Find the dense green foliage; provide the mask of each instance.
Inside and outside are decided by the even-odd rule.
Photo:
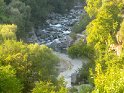
[[[1,13],[0,14],[1,18],[0,19],[0,23],[5,23],[16,24],[18,26],[17,31],[16,33],[18,38],[20,38],[25,35],[26,32],[29,27],[30,21],[29,22],[30,18],[30,10],[31,12],[30,6],[25,5],[25,4],[18,0],[12,0],[11,3],[10,2],[7,6],[6,4],[7,3],[3,1],[5,0],[0,0],[1,1],[0,5],[1,3],[1,10],[0,8]],[[10,15],[12,16],[9,16]]]
[[[80,86],[79,89],[79,93],[91,93],[92,91],[92,86],[91,86],[87,84],[84,84]]]
[[[122,8],[124,4],[121,0],[112,0],[108,1],[104,0],[87,0],[87,3],[86,10],[90,16],[90,17],[94,17],[93,18],[92,22],[88,25],[86,30],[87,32],[87,41],[88,45],[93,47],[95,51],[94,57],[95,65],[96,65],[94,69],[96,70],[94,71],[92,71],[91,75],[93,82],[92,82],[95,86],[93,93],[122,93],[124,92],[123,71],[123,65],[124,67],[123,58],[123,35],[123,22],[121,26],[122,14]],[[119,29],[119,33],[118,31]],[[120,41],[122,42],[119,42]]]
[[[63,13],[72,7],[74,0],[26,0],[28,1],[22,0],[0,0],[0,20],[1,24],[0,27],[0,92],[3,93],[31,93],[29,92],[36,93],[68,93],[68,91],[64,85],[63,80],[58,81],[56,77],[57,75],[57,71],[56,66],[59,60],[52,52],[52,50],[47,47],[43,45],[33,44],[26,44],[21,41],[17,41],[18,38],[21,38],[21,34],[25,34],[31,27],[31,24],[36,25],[40,24],[45,21],[45,20],[49,14],[54,11],[55,12]],[[79,87],[79,92],[82,93],[123,93],[124,91],[124,19],[123,15],[124,4],[123,0],[86,0],[87,4],[85,8],[86,11],[89,16],[84,18],[84,21],[82,20],[77,24],[73,27],[74,32],[79,33],[86,29],[87,39],[85,43],[81,40],[73,44],[68,50],[68,54],[73,58],[83,58],[84,56],[90,58],[89,63],[84,64],[82,69],[79,71],[80,75],[79,79],[85,83],[92,83],[93,87],[89,85],[84,84]],[[10,23],[13,25],[1,25],[4,23]]]
[[[32,93],[68,93],[68,91],[64,86],[60,86],[60,88],[57,88],[59,87],[54,85],[50,82],[37,82],[36,85],[36,87],[34,88]]]
[[[64,84],[57,80],[57,76],[58,72],[57,71],[56,66],[59,60],[52,52],[53,51],[44,45],[32,44],[26,44],[22,42],[24,41],[19,41],[20,39],[25,40],[25,36],[26,37],[28,32],[34,27],[38,27],[38,26],[43,24],[49,15],[49,14],[53,12],[58,13],[64,13],[73,7],[74,1],[76,0],[0,0],[0,24],[1,22],[0,29],[0,93],[31,93],[33,89],[33,93],[40,93],[47,90],[42,90],[42,85],[44,84],[49,87],[45,87],[48,91],[46,93],[50,92],[51,93],[67,93],[67,89],[65,88]],[[40,88],[39,92],[38,91],[37,89],[39,86]],[[48,81],[52,81],[49,84]],[[10,24],[11,25],[6,25],[6,24]],[[35,88],[35,83],[36,83],[36,87]],[[49,90],[51,87],[51,91]],[[36,82],[39,82],[39,84],[37,83]]]
[[[70,57],[75,58],[80,58],[84,56],[86,57],[90,57],[88,58],[92,57],[94,51],[93,51],[92,47],[91,47],[87,45],[81,40],[79,40],[79,41],[75,43],[70,47],[68,49],[68,55],[69,53]]]
[[[50,13],[53,11],[59,13],[64,13],[66,10],[67,8],[67,10],[71,8],[73,6],[74,2],[74,0],[30,0],[24,1],[26,0],[20,0],[24,2],[31,7],[31,19],[34,23],[36,25],[40,24],[38,23],[43,23],[44,20],[45,22],[45,20],[49,14]]]
[[[50,81],[53,77],[55,70],[54,68],[57,61],[55,60],[57,60],[51,52],[46,46],[40,46],[36,44],[35,45],[31,44],[33,45],[28,45],[21,43],[23,42],[9,41],[5,41],[2,45],[1,43],[0,51],[1,49],[0,54],[1,64],[5,65],[9,65],[9,64],[13,66],[17,71],[17,75],[20,79],[26,83],[28,79],[28,82],[33,82],[34,80],[38,80],[40,78],[42,80],[49,80],[50,78]],[[30,80],[29,78],[30,78],[32,79]],[[35,77],[34,75],[35,73]],[[29,77],[27,76],[31,76]]]
[[[86,0],[87,6],[86,5],[85,9],[89,15],[91,17],[95,17],[99,11],[99,10],[102,5],[102,3],[106,0]]]
[[[31,92],[35,85],[35,81],[36,82],[42,81],[41,82],[47,81],[51,81],[54,87],[55,85],[53,84],[59,84],[56,77],[57,75],[57,71],[56,66],[59,60],[52,52],[53,51],[44,45],[32,44],[26,44],[20,41],[21,42],[17,42],[16,39],[15,33],[16,31],[16,27],[18,26],[12,25],[0,25],[0,34],[1,38],[0,49],[0,92],[3,93],[18,93],[25,92],[23,93]],[[62,87],[57,88],[60,89],[58,93],[66,93],[66,88]],[[61,82],[60,86],[63,85]]]
[[[0,41],[1,39],[0,43],[1,43],[5,40],[11,39],[12,40],[16,40],[16,35],[15,35],[17,27],[16,25],[0,25]]]
[[[23,86],[19,80],[20,79],[17,79],[15,74],[16,74],[15,70],[9,65],[7,66],[0,66],[0,93],[21,93],[21,91],[23,87]]]
[[[85,51],[87,54],[92,48],[94,51],[95,52],[90,52],[92,56],[90,56],[92,62],[89,63],[84,66],[83,67],[81,71],[82,78],[88,78],[89,74],[90,74],[90,80],[89,82],[94,85],[94,87],[92,93],[123,93],[124,91],[124,81],[123,83],[124,75],[123,71],[124,69],[124,52],[123,54],[124,46],[124,29],[123,12],[124,4],[123,0],[86,0],[87,5],[86,5],[85,9],[88,14],[92,20],[87,26],[86,28],[87,36],[87,45],[85,46],[93,47],[88,50],[86,49],[81,48],[85,45],[77,44],[73,45],[69,50],[69,54],[74,57],[79,57],[74,55],[83,55],[82,51]],[[87,93],[92,92],[87,90],[88,87],[86,87],[86,90],[88,91],[83,92],[82,90],[82,93],[89,92]],[[88,69],[91,68],[93,69]]]

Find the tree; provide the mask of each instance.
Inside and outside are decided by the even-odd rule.
[[[31,12],[30,6],[26,5],[25,4],[25,3],[20,2],[22,1],[16,0],[12,0],[7,7],[7,15],[12,15],[8,17],[10,18],[9,19],[8,23],[15,24],[18,26],[16,34],[18,39],[25,37],[26,32],[28,32],[27,29],[29,29],[31,27],[30,24],[30,10]]]
[[[120,17],[118,15],[120,12],[119,8],[112,2],[106,2],[108,3],[104,3],[100,10],[100,11],[97,16],[97,18],[92,21],[87,27],[87,35],[88,33],[87,40],[88,44],[92,45],[93,47],[94,45],[95,50],[100,52],[101,50],[101,52],[107,50],[105,49],[109,47],[106,46],[110,46],[111,43],[115,42],[115,32],[116,34],[118,27],[119,29]]]
[[[103,0],[86,0],[87,6],[86,5],[85,9],[91,18],[94,17],[92,18],[96,17],[97,13],[98,13],[100,8],[102,5]]]
[[[4,40],[2,41],[7,40],[9,39],[10,40],[16,40],[16,33],[15,35],[17,27],[17,26],[13,24],[11,25],[0,25],[0,32],[1,40]]]
[[[34,82],[41,80],[44,81],[50,80],[54,83],[56,83],[57,82],[56,77],[57,74],[56,65],[58,63],[59,59],[53,54],[51,49],[44,45],[33,44],[29,44],[29,45],[22,42],[17,42],[15,38],[16,26],[14,25],[1,25],[0,28],[1,39],[3,39],[3,40],[0,45],[0,62],[1,66],[5,66],[12,65],[10,66],[16,70],[16,77],[20,79],[21,83],[25,84],[24,85],[24,93],[31,90],[34,86]]]
[[[82,58],[83,56],[91,58],[94,53],[94,51],[92,47],[87,45],[88,44],[86,44],[81,40],[75,43],[70,47],[69,46],[67,53],[68,51],[69,56],[73,58]]]
[[[124,20],[121,25],[120,29],[117,33],[116,38],[118,43],[120,44],[124,43]]]
[[[6,22],[8,19],[7,20],[6,9],[6,5],[4,1],[5,0],[0,0],[0,23]]]
[[[50,82],[45,82],[39,81],[41,82],[37,82],[35,88],[34,88],[32,93],[68,93],[67,89],[65,87],[61,86],[60,89],[57,89],[57,86],[54,85]]]
[[[112,67],[108,67],[105,72],[103,72],[102,67],[100,64],[97,64],[96,68],[96,72],[97,72],[96,76],[94,80],[95,86],[95,91],[94,89],[93,93],[99,92],[97,93],[114,93],[112,92],[117,93],[122,93],[124,92],[123,87],[124,89],[124,81],[123,83],[124,76],[123,78],[124,72],[123,73],[124,68],[122,67],[123,68],[116,66],[118,65],[113,64],[113,65],[110,66]],[[112,59],[112,64],[114,60],[115,59]],[[117,60],[116,61],[117,63]]]
[[[52,10],[52,6],[50,4],[49,6],[48,0],[28,0],[23,2],[25,2],[25,3],[31,7],[31,20],[34,24],[35,26],[39,25],[45,21],[48,15],[51,11]]]
[[[95,16],[93,20],[87,27],[87,41],[88,45],[92,46],[95,50],[94,60],[95,62],[95,70],[91,75],[93,79],[95,87],[94,91],[91,93],[122,93],[124,92],[123,88],[124,90],[123,73],[124,65],[123,60],[124,56],[123,53],[123,49],[120,51],[122,52],[120,56],[118,58],[118,55],[112,50],[110,50],[111,45],[114,44],[118,46],[119,43],[116,42],[116,33],[119,33],[117,32],[120,28],[119,34],[120,32],[121,34],[119,38],[119,41],[123,40],[123,36],[121,36],[123,32],[123,22],[120,29],[121,17],[122,6],[123,4],[121,0],[106,0],[102,1],[102,6],[99,7],[94,5],[99,5],[97,1],[99,0],[96,0],[96,2],[93,2],[93,0],[89,0],[88,4],[89,3],[90,3],[87,8],[90,10],[87,10],[91,16],[91,17],[94,16],[94,14],[92,15],[92,9],[94,9],[95,10]],[[94,4],[95,3],[97,4]]]
[[[43,45],[44,46],[41,46],[37,44],[32,44],[28,45],[21,42],[14,41],[10,40],[6,40],[2,45],[1,43],[0,50],[0,60],[2,65],[7,66],[5,65],[10,65],[16,70],[16,74],[19,79],[21,80],[24,85],[24,90],[25,92],[28,91],[34,87],[34,82],[41,80],[45,81],[50,80],[53,82],[56,82],[56,79],[57,71],[55,67],[58,61],[58,58],[54,55],[53,54],[51,50],[47,47]]]
[[[0,66],[0,92],[3,93],[21,93],[21,92],[23,88],[23,86],[19,80],[19,79],[16,78],[16,73],[14,69],[9,65],[7,66]]]

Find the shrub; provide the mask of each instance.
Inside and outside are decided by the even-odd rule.
[[[13,70],[13,68],[9,65],[7,66],[1,66],[0,69],[0,93],[21,93],[21,91],[23,87],[23,86],[18,79],[17,79],[15,74],[16,74],[15,70]]]
[[[32,93],[68,93],[67,89],[66,88],[62,86],[58,89],[57,90],[57,86],[53,85],[54,84],[50,82],[46,82],[40,81],[41,82],[37,82],[35,87],[32,91]]]
[[[70,57],[75,58],[82,58],[80,57],[85,56],[91,58],[93,54],[93,48],[92,48],[84,43],[81,39],[79,42],[75,43],[70,47],[68,49],[68,53]]]
[[[91,85],[88,84],[84,84],[80,86],[79,89],[79,93],[91,93],[93,88]]]

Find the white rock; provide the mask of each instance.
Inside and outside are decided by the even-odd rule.
[[[67,35],[71,33],[70,31],[63,31],[64,34]]]

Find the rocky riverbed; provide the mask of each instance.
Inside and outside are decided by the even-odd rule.
[[[84,11],[83,10],[82,4],[79,3],[75,5],[74,8],[69,11],[69,13],[63,14],[63,15],[55,13],[51,13],[46,21],[46,23],[41,27],[40,25],[36,30],[35,28],[33,33],[32,31],[30,34],[34,33],[32,34],[34,35],[29,38],[28,39],[29,42],[37,42],[39,44],[45,44],[49,47],[55,50],[55,51],[62,52],[65,50],[66,50],[67,47],[71,45],[73,41],[71,37],[68,35],[71,33],[73,25],[77,22],[79,22],[80,18],[80,16],[83,12],[84,13],[86,12]],[[34,34],[35,31],[35,35]]]

